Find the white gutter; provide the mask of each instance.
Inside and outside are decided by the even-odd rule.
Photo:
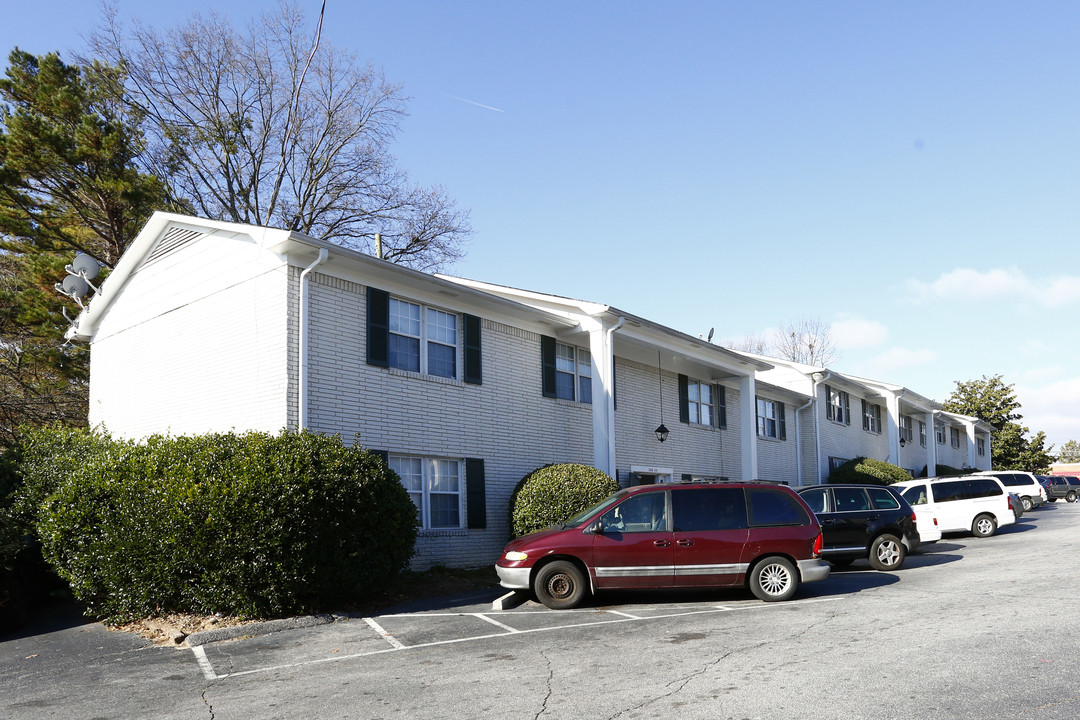
[[[298,431],[302,431],[306,428],[307,422],[308,400],[307,402],[308,340],[307,317],[308,313],[308,291],[307,278],[312,271],[327,260],[329,251],[325,248],[320,248],[316,260],[303,271],[300,276],[299,344],[299,373],[298,384],[299,388],[298,417],[297,427]]]

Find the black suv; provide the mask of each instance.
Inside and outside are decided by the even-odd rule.
[[[913,509],[899,494],[889,487],[869,485],[824,485],[795,489],[816,514],[821,525],[824,544],[820,557],[838,566],[846,565],[857,559],[867,558],[874,569],[888,571],[900,568],[908,551],[914,550],[920,543]]]

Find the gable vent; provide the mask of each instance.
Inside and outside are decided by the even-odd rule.
[[[173,227],[159,240],[153,251],[146,260],[146,264],[152,263],[205,236],[203,232],[180,227]]]

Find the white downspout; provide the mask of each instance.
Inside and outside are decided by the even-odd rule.
[[[308,304],[308,275],[317,267],[327,260],[328,252],[327,248],[321,248],[315,261],[300,273],[300,282],[299,339],[299,375],[298,379],[299,393],[297,431],[306,430],[308,406],[307,394],[308,348],[308,330],[307,326]]]
[[[820,472],[821,468],[820,457],[820,417],[815,415],[815,461],[816,471],[815,484],[821,484]],[[820,379],[814,379],[812,375],[813,385],[813,395],[816,400],[819,386],[831,377],[831,371],[826,371]]]

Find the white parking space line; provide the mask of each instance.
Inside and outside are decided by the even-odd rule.
[[[484,614],[476,613],[472,615],[491,624],[504,629],[511,633],[517,633],[522,631],[520,631],[491,618]]]
[[[406,646],[401,643],[392,635],[379,625],[373,618],[368,617],[363,619],[367,624],[386,640],[396,649],[406,649]]]
[[[408,613],[380,616],[381,618],[462,617],[478,617],[507,631],[499,633],[437,641],[406,646],[381,627],[374,618],[363,618],[368,625],[391,644],[393,648],[278,665],[224,674],[215,673],[200,645],[192,649],[207,679],[222,679],[285,670],[348,660],[394,652],[420,649],[529,634],[634,622],[640,622],[708,614],[735,612],[736,608],[720,606],[697,610],[687,610],[647,616],[637,616],[610,610],[600,612],[622,616],[611,620],[599,620],[523,630],[515,630],[483,614],[473,613]],[[764,603],[745,606],[741,609],[747,612],[837,601],[843,598],[818,598],[777,603]],[[574,615],[597,615],[597,611],[571,611],[564,610],[550,612],[563,617]],[[530,611],[529,615],[542,614]],[[514,612],[502,612],[503,616]]]

